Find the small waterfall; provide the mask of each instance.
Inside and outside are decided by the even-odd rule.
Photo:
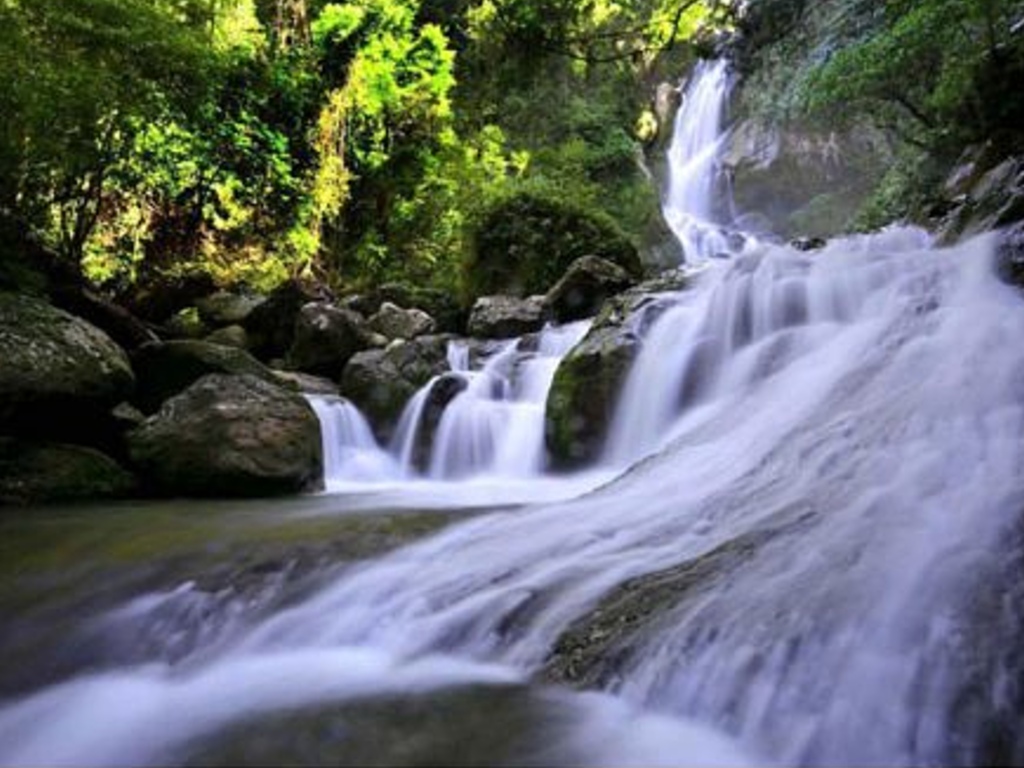
[[[448,356],[449,372],[433,378],[412,397],[402,412],[393,440],[386,450],[378,445],[367,422],[355,406],[343,399],[308,396],[321,422],[324,445],[325,484],[328,490],[337,490],[348,483],[394,482],[427,478],[444,481],[484,476],[527,479],[540,475],[545,468],[544,412],[547,396],[560,360],[587,333],[588,320],[563,326],[548,326],[534,336],[498,342],[481,356],[484,362],[479,370],[472,370],[469,344],[463,340],[450,341]]]
[[[668,224],[682,245],[687,261],[698,263],[735,249],[733,239],[718,225],[715,204],[715,195],[719,180],[718,154],[723,140],[722,120],[729,89],[729,78],[727,61],[699,61],[692,74],[676,118],[672,141],[668,152],[669,166],[668,186],[663,202],[663,213]]]
[[[369,482],[389,480],[398,476],[399,468],[392,458],[380,448],[367,421],[358,408],[344,398],[316,395],[306,395],[307,399],[320,421],[325,489],[330,491],[347,482]]]
[[[589,322],[581,322],[561,327],[546,327],[534,341],[536,350],[522,350],[523,340],[504,342],[478,372],[466,372],[468,387],[449,404],[438,426],[430,470],[431,477],[441,479],[461,478],[485,472],[506,477],[528,477],[542,472],[544,465],[544,412],[546,399],[560,359],[586,334]]]

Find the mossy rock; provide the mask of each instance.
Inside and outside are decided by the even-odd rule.
[[[322,456],[319,422],[303,396],[252,375],[209,374],[163,404],[160,410],[127,436],[131,460],[154,491],[167,495],[212,497],[268,496],[310,490],[322,481]]]
[[[103,332],[94,326],[38,299],[12,293],[0,293],[0,429],[9,434],[27,434],[37,439],[43,436],[74,442],[94,430],[114,405],[128,397],[134,386],[134,377],[126,353]]]
[[[546,293],[576,259],[590,254],[613,262],[635,277],[641,275],[641,263],[636,247],[610,218],[601,213],[585,211],[570,204],[528,193],[521,193],[505,199],[491,209],[474,232],[472,255],[465,265],[466,285],[471,298],[483,295],[503,294],[521,297]]]
[[[135,488],[135,478],[109,457],[94,449],[78,445],[25,442],[0,437],[0,504],[29,504],[64,501],[81,501],[125,496]]]
[[[135,402],[147,414],[157,410],[163,402],[182,391],[205,375],[215,373],[238,375],[248,374],[269,382],[278,382],[272,372],[244,350],[220,344],[197,340],[178,340],[145,344],[133,353],[132,360],[138,379]]]

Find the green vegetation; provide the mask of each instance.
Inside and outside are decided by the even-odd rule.
[[[967,146],[988,142],[994,159],[1024,150],[1020,127],[1024,122],[1024,97],[1017,86],[1024,74],[1024,2],[1018,0],[875,0],[758,0],[740,24],[747,34],[740,61],[753,78],[747,89],[749,110],[775,121],[809,122],[855,132],[869,127],[886,138],[895,159],[860,213],[859,225],[868,229],[900,217],[921,215],[941,179]]]
[[[7,260],[28,235],[39,240],[95,282],[122,293],[165,281],[205,274],[217,283],[267,289],[291,276],[312,276],[343,288],[368,288],[397,280],[454,294],[472,292],[467,266],[477,262],[473,244],[496,210],[520,194],[571,205],[597,227],[636,241],[654,212],[652,192],[637,163],[641,136],[648,137],[642,84],[668,50],[690,55],[687,43],[726,19],[730,5],[722,0],[347,0],[0,0],[0,76],[9,85],[0,95],[0,221]]]

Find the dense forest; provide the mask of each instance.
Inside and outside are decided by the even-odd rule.
[[[623,237],[643,247],[658,239],[657,194],[643,167],[669,127],[653,109],[656,83],[677,80],[694,58],[728,51],[755,84],[742,108],[773,119],[851,125],[880,132],[892,157],[860,222],[875,225],[913,212],[965,146],[988,140],[1002,156],[1019,148],[1022,101],[1015,86],[1024,70],[1020,3],[1012,0],[923,0],[915,2],[764,0],[745,2],[678,0],[364,0],[348,3],[296,0],[5,0],[0,5],[0,71],[7,86],[1,95],[0,202],[8,274],[26,235],[81,269],[89,280],[122,298],[158,282],[205,274],[218,285],[267,290],[290,276],[311,276],[337,289],[354,290],[398,280],[455,293],[465,301],[491,287],[481,276],[480,261],[508,258],[508,249],[538,217],[591,218],[604,238]]]

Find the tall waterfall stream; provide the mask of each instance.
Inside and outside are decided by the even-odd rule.
[[[961,764],[1024,760],[1020,645],[1022,599],[1020,519],[1024,490],[1024,301],[994,276],[991,236],[936,250],[922,231],[904,227],[835,241],[814,254],[724,233],[709,204],[727,79],[724,65],[705,65],[689,84],[676,129],[666,215],[694,265],[694,280],[651,327],[625,386],[599,467],[566,478],[544,474],[543,404],[558,361],[586,331],[586,325],[547,329],[529,352],[509,341],[475,361],[456,343],[449,354],[452,372],[465,386],[440,416],[428,462],[412,461],[427,391],[410,403],[392,446],[379,446],[359,413],[342,401],[313,399],[324,426],[329,491],[385,506],[496,505],[407,546],[341,570],[272,610],[198,638],[174,660],[140,651],[99,669],[85,669],[0,700],[0,763],[7,765],[206,763],[332,760],[338,753],[357,763],[660,765],[832,764],[846,765]],[[198,587],[189,583],[134,598],[89,624],[93,637],[154,621],[172,603],[196,598]],[[367,712],[397,726],[367,745]]]

